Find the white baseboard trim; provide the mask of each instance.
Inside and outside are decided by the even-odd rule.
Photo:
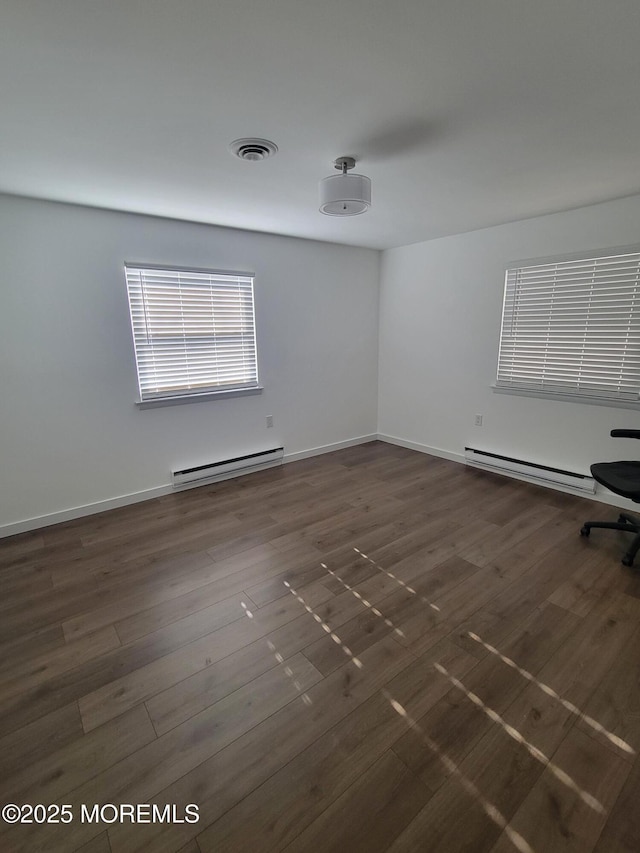
[[[535,482],[523,476],[505,473],[504,476],[509,476],[516,479],[546,488],[577,496],[623,509],[640,516],[640,505],[614,494],[599,484],[596,484],[596,493],[592,494],[558,484]],[[379,440],[428,454],[464,464],[465,460],[464,454],[456,453],[387,435],[378,434]]]
[[[0,526],[0,538],[18,534],[72,520],[82,517],[167,495],[174,491],[171,485],[166,485],[89,504],[75,507],[22,521]]]
[[[315,456],[370,442],[378,440],[379,436],[376,434],[371,434],[314,448],[307,450],[284,455],[284,463],[288,463]]]
[[[464,463],[465,460],[464,453],[456,453],[399,438],[383,434],[377,434],[378,440],[410,449],[431,455],[447,459],[452,461]]]
[[[118,508],[175,493],[174,487],[170,484],[161,486],[85,505],[79,506],[33,518],[0,526],[0,539],[10,536],[35,530],[64,522]],[[310,457],[377,440],[377,434],[373,434],[285,455],[282,461],[286,463]]]
[[[618,508],[627,510],[635,515],[640,516],[640,505],[629,500],[614,494],[599,484],[596,484],[596,493],[592,495],[588,493],[579,495],[584,496],[590,500],[610,505]]]

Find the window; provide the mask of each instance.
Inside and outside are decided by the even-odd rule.
[[[125,268],[141,401],[200,395],[232,390],[258,388],[253,295],[253,278],[252,274],[142,266],[126,264]]]
[[[623,401],[638,401],[640,389],[640,253],[625,253],[507,269],[496,388],[531,391]]]

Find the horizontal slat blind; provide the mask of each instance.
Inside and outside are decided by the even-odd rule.
[[[638,401],[640,389],[640,252],[508,269],[506,275],[503,317],[498,365],[497,385],[516,389],[545,391]]]
[[[141,401],[165,397],[192,395],[214,391],[256,387],[258,382],[253,297],[253,278],[249,275],[131,266],[125,266]]]

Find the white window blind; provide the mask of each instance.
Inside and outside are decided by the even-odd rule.
[[[224,390],[252,388],[258,385],[253,293],[253,276],[247,274],[125,265],[141,401],[167,397],[188,396]]]
[[[638,401],[640,389],[640,252],[507,269],[506,276],[503,316],[496,385],[510,388]]]

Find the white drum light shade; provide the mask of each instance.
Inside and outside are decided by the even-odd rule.
[[[320,193],[320,212],[327,215],[336,216],[351,216],[363,213],[371,206],[371,180],[364,175],[343,173],[326,177],[320,181],[319,189]]]

